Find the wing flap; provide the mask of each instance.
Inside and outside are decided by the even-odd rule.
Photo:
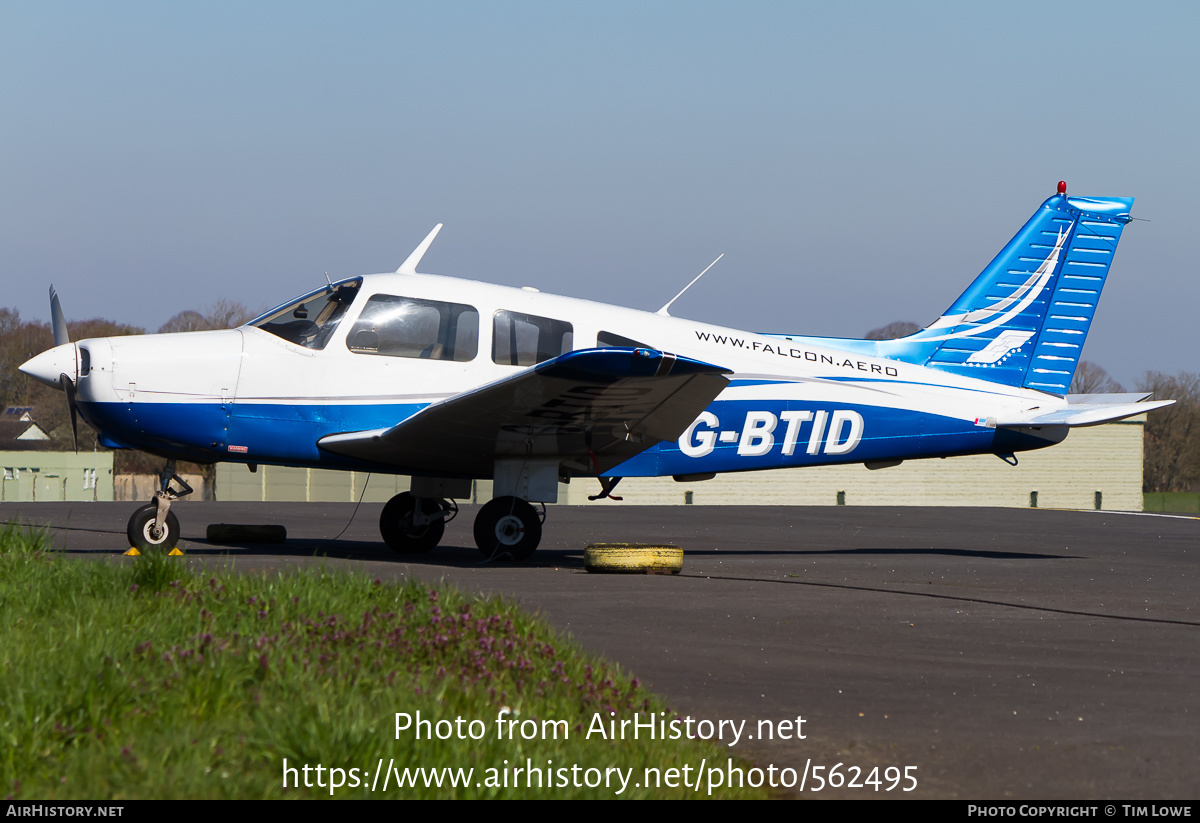
[[[705,407],[727,386],[729,370],[695,360],[649,349],[604,348],[570,352],[509,377],[430,405],[392,428],[326,436],[318,444],[327,451],[401,468],[408,472],[490,477],[496,459],[527,457],[540,460],[558,459],[570,474],[599,475],[661,441],[676,439]]]

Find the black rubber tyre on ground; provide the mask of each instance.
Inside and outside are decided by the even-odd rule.
[[[380,518],[380,533],[386,545],[395,552],[401,554],[427,553],[438,545],[444,533],[445,521],[439,517],[422,526],[413,526],[413,519],[419,505],[423,506],[425,514],[433,514],[432,508],[440,508],[438,501],[426,498],[416,499],[408,491],[392,497],[385,505]]]
[[[474,522],[474,537],[479,550],[486,559],[509,559],[518,563],[531,556],[540,542],[542,530],[541,520],[533,506],[520,498],[506,496],[493,499],[482,507]]]
[[[156,505],[151,503],[137,509],[130,518],[127,528],[127,536],[131,546],[141,552],[169,552],[176,547],[180,536],[180,527],[174,511],[168,510],[164,526],[160,533],[155,533],[154,524],[156,513]]]

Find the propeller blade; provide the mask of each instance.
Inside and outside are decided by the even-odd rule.
[[[53,286],[49,290],[51,306],[51,319],[54,341],[54,345],[57,346],[70,342],[65,317],[62,310],[58,296]]]
[[[78,453],[77,413],[76,398],[76,392],[74,383],[67,374],[63,373],[60,376],[60,384],[66,397],[70,413],[74,448],[76,453]]]

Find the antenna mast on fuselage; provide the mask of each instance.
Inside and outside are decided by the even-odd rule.
[[[722,253],[699,274],[690,282],[666,304],[655,313],[658,315],[670,317],[668,308],[720,260],[725,255]]]

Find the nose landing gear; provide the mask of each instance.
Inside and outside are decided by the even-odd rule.
[[[176,472],[176,462],[170,459],[159,477],[160,489],[155,495],[154,501],[139,508],[132,515],[127,526],[127,536],[131,546],[140,552],[155,551],[169,552],[176,547],[180,536],[180,526],[176,515],[170,511],[170,504],[194,491]],[[176,490],[170,486],[173,481],[183,488]]]
[[[158,520],[157,507],[153,502],[138,508],[129,520],[127,528],[127,536],[131,546],[141,552],[161,550],[169,551],[175,547],[180,535],[180,528],[176,514],[168,511],[162,521]]]

